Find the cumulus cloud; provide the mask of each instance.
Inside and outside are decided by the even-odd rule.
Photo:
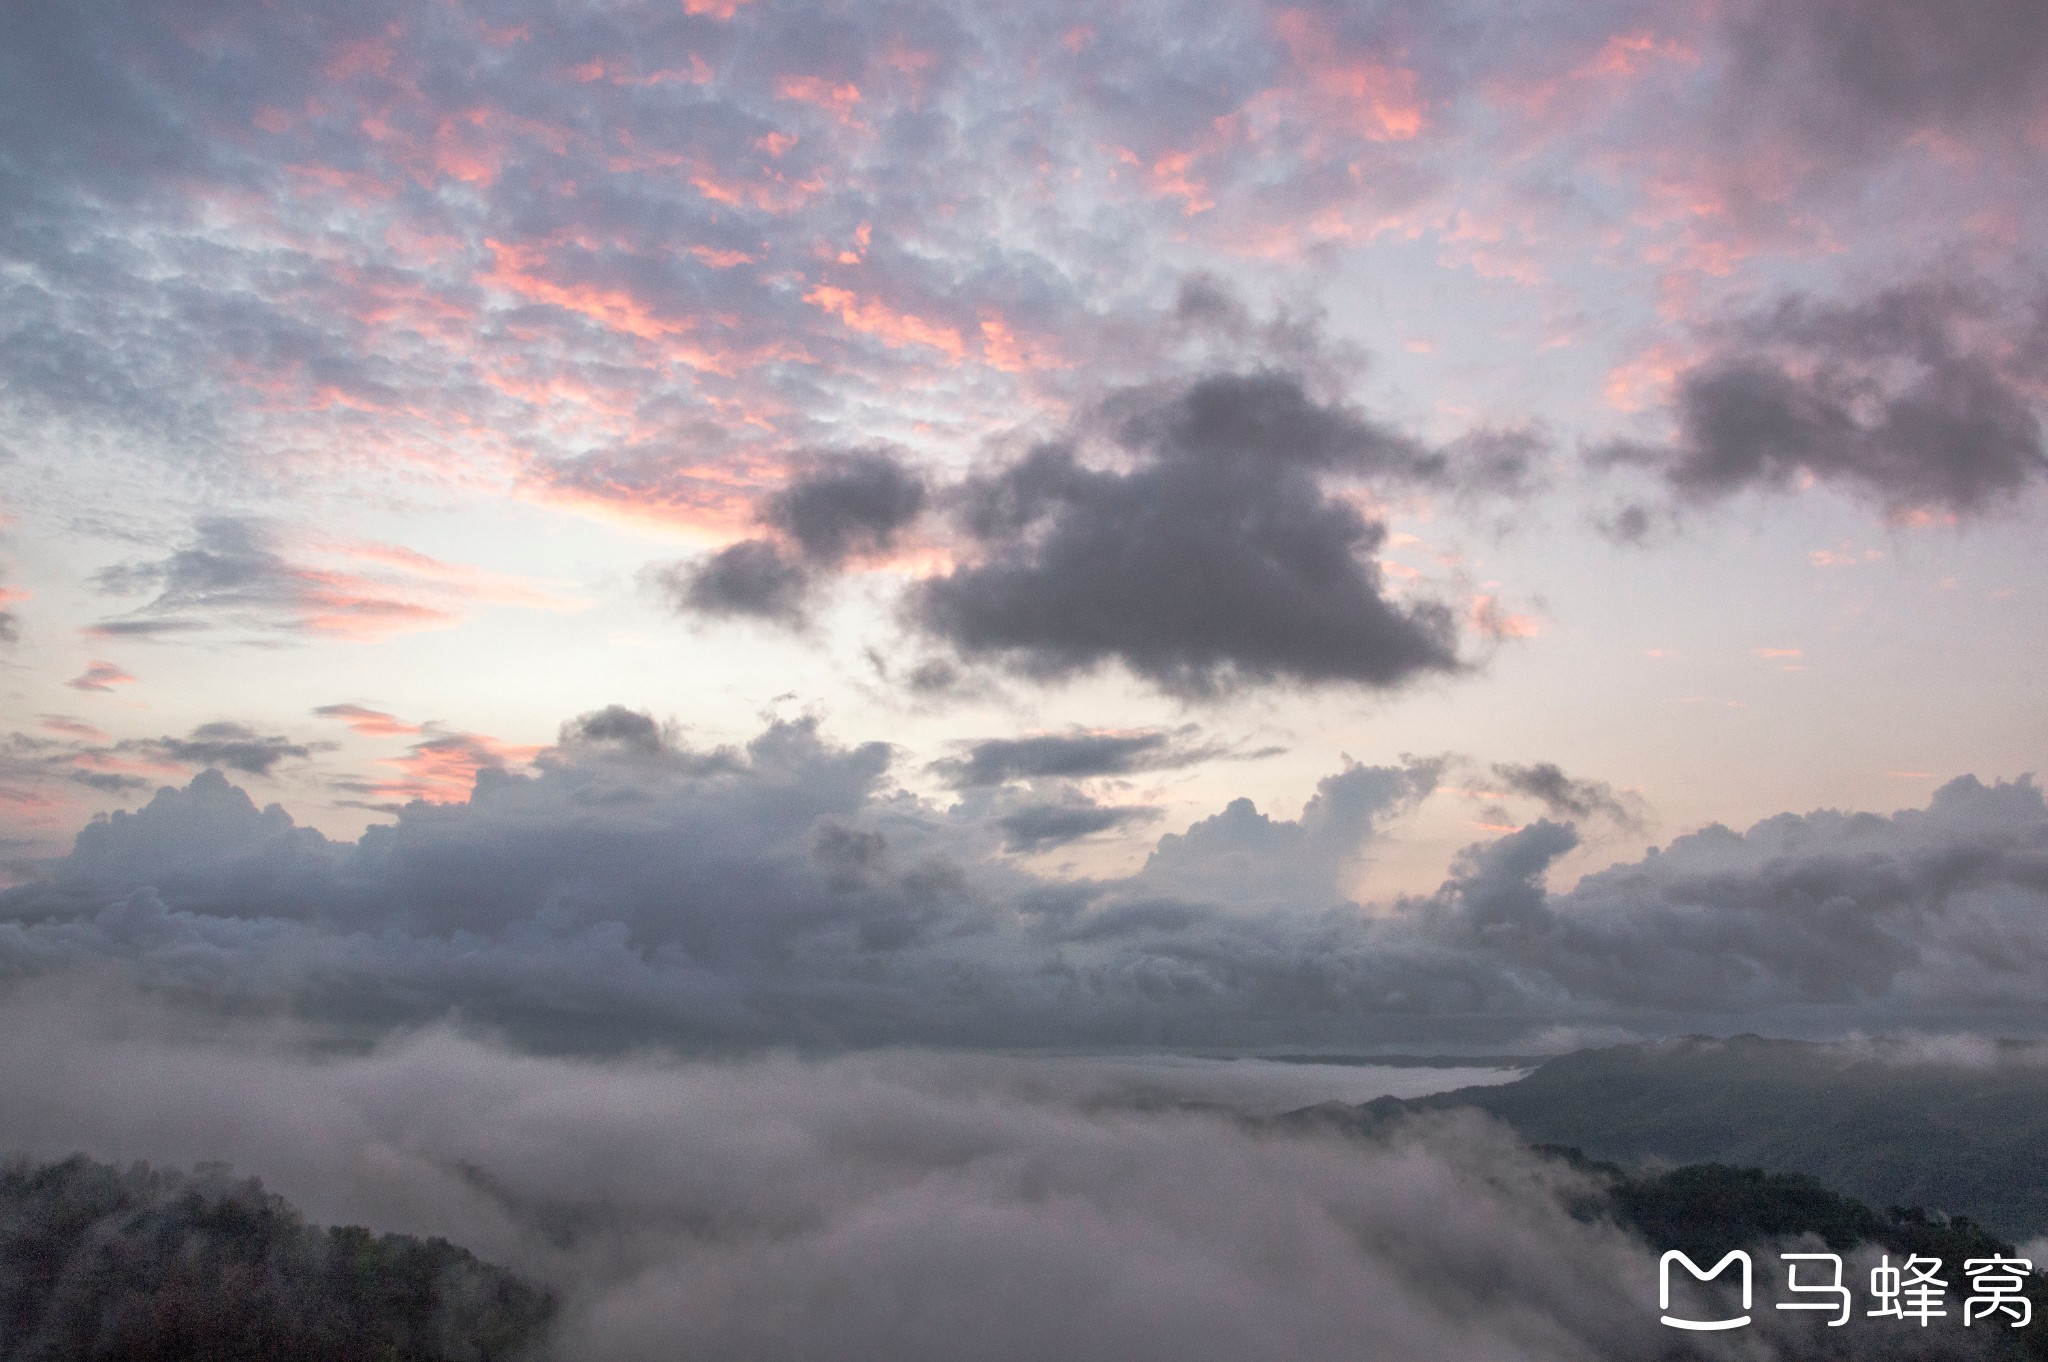
[[[1418,762],[1402,768],[1352,766],[1320,782],[1297,820],[1280,820],[1260,812],[1249,799],[1235,799],[1223,811],[1191,825],[1184,833],[1163,835],[1138,876],[1143,885],[1190,900],[1219,899],[1236,902],[1322,906],[1345,898],[1342,874],[1365,851],[1371,837],[1388,822],[1411,809],[1433,791],[1440,771],[1438,762]]]
[[[1964,517],[2003,507],[2048,479],[2048,450],[2034,405],[2048,362],[2048,295],[2036,280],[2021,288],[2001,288],[1987,281],[1935,277],[1849,301],[1823,301],[1797,294],[1713,330],[1708,355],[1679,376],[1674,401],[1678,438],[1668,446],[1619,444],[1604,451],[1605,459],[1654,467],[1682,502],[1710,502],[1747,490],[1786,491],[1811,480],[1837,485],[1896,514],[1926,510]]]
[[[321,1220],[448,1237],[549,1284],[564,1300],[552,1356],[610,1362],[678,1356],[1036,1359],[1354,1358],[1368,1336],[1378,1357],[1546,1362],[1658,1352],[1653,1252],[1611,1225],[1571,1214],[1590,1184],[1470,1115],[1418,1121],[1374,1142],[1251,1128],[1225,1114],[1136,1107],[1119,1077],[1090,1064],[905,1053],[835,1059],[693,1064],[648,1057],[605,1063],[515,1054],[452,1031],[430,1031],[355,1054],[310,1054],[277,1034],[211,1034],[105,993],[91,1003],[17,994],[0,1004],[10,1043],[0,1055],[0,1080],[39,1099],[0,1108],[0,1147],[174,1163],[227,1159]],[[1216,1096],[1183,1078],[1183,1096]]]
[[[945,506],[959,553],[954,567],[913,585],[902,601],[912,626],[966,660],[988,660],[1041,681],[1116,665],[1173,694],[1208,697],[1255,683],[1348,684],[1382,689],[1466,667],[1457,650],[1457,612],[1441,600],[1405,599],[1385,582],[1375,555],[1389,532],[1335,485],[1496,493],[1524,487],[1539,443],[1534,436],[1484,431],[1435,449],[1342,403],[1313,396],[1303,371],[1255,368],[1113,392],[1063,434],[1011,461],[936,489],[890,450],[814,457],[755,513],[770,535],[742,540],[700,560],[659,565],[649,571],[651,585],[676,611],[804,625],[825,581],[853,563],[891,552],[932,502]],[[1242,304],[1210,286],[1182,292],[1182,313],[1234,307],[1223,322],[1251,326]],[[1262,329],[1260,345],[1297,357],[1319,351],[1319,332],[1307,330],[1291,349]]]
[[[2048,808],[2033,783],[1950,782],[1925,807],[1893,814],[1783,814],[1742,833],[1714,826],[1563,889],[1547,878],[1580,837],[1573,825],[1544,819],[1458,855],[1439,891],[1390,903],[1358,904],[1354,885],[1391,825],[1435,787],[1439,764],[1348,768],[1325,779],[1293,819],[1239,801],[1159,840],[1140,870],[1120,878],[1064,879],[1017,859],[1151,816],[1064,784],[979,787],[940,808],[896,786],[887,745],[838,746],[810,722],[773,724],[743,747],[693,749],[647,716],[612,708],[579,718],[523,772],[509,763],[464,765],[468,798],[405,804],[355,842],[337,842],[255,802],[216,771],[89,825],[45,877],[0,895],[0,975],[21,978],[101,966],[231,1008],[284,999],[307,1015],[386,1025],[460,1013],[552,1047],[820,1043],[1265,1045],[1518,1042],[1557,1026],[1644,1032],[1769,1028],[1801,1034],[1956,1022],[2025,1034],[2048,1029],[2039,1001],[2048,982]]]
[[[1013,463],[970,480],[956,495],[956,518],[974,559],[920,585],[911,608],[922,627],[968,656],[999,660],[1028,675],[1047,678],[1083,673],[1113,661],[1170,692],[1199,696],[1261,682],[1342,683],[1387,689],[1421,676],[1459,671],[1454,612],[1440,601],[1396,601],[1374,560],[1387,528],[1324,488],[1324,478],[1340,476],[1410,485],[1447,483],[1453,476],[1449,458],[1344,406],[1318,402],[1291,375],[1260,372],[1212,375],[1168,392],[1128,392],[1107,405],[1110,434],[1125,466],[1093,467],[1073,441],[1043,444]]]

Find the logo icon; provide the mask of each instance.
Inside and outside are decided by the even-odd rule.
[[[1709,1270],[1703,1270],[1685,1254],[1677,1250],[1669,1250],[1661,1257],[1659,1269],[1660,1310],[1670,1311],[1671,1269],[1674,1262],[1681,1264],[1696,1279],[1703,1282],[1717,1278],[1732,1263],[1740,1263],[1741,1306],[1746,1313],[1752,1306],[1752,1261],[1746,1251],[1731,1250]],[[1682,1319],[1665,1312],[1660,1321],[1667,1326],[1686,1330],[1707,1331],[1731,1329],[1748,1325],[1752,1321],[1747,1313],[1732,1319],[1706,1321]]]

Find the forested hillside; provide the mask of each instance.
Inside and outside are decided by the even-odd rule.
[[[139,1165],[123,1170],[79,1156],[41,1167],[18,1161],[0,1166],[0,1360],[16,1362],[273,1362],[317,1358],[324,1362],[511,1362],[538,1342],[555,1307],[551,1296],[445,1240],[373,1233],[358,1227],[315,1228],[253,1179],[235,1180],[219,1167],[186,1174]]]

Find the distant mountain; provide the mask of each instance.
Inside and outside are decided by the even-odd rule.
[[[506,1362],[530,1354],[555,1308],[551,1296],[444,1240],[373,1234],[359,1227],[314,1228],[253,1179],[234,1181],[219,1167],[186,1174],[139,1165],[123,1170],[78,1156],[56,1164],[0,1163],[0,1362],[276,1362],[287,1358],[326,1362]]]
[[[1884,1041],[1823,1044],[1740,1036],[1729,1039],[1693,1038],[1584,1051],[1550,1060],[1520,1080],[1407,1100],[1384,1098],[1357,1108],[1316,1108],[1318,1119],[1365,1127],[1407,1111],[1470,1106],[1496,1115],[1532,1143],[1577,1147],[1593,1158],[1633,1165],[1718,1163],[1805,1174],[1877,1206],[1919,1207],[1968,1217],[2003,1235],[2023,1240],[2048,1231],[2048,1047],[2011,1042],[1958,1044],[1945,1053],[1940,1044]]]

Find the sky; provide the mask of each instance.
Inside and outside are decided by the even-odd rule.
[[[970,5],[663,0],[638,5],[99,3],[0,6],[0,847],[0,975],[107,970],[225,1007],[271,1006],[372,1029],[460,1013],[542,1045],[1522,1046],[1738,1025],[1817,1035],[1902,1026],[2048,1031],[2048,840],[2041,404],[2048,399],[2048,33],[2032,0],[1378,5]]]

